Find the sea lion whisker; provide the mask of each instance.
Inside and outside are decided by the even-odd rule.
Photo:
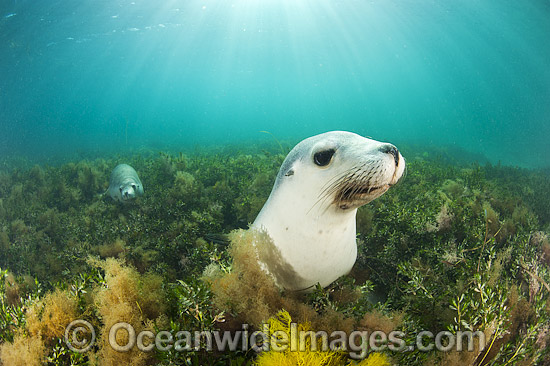
[[[338,190],[341,183],[352,178],[354,173],[351,173],[351,175],[349,171],[344,173],[346,174],[341,175],[338,180],[334,182],[322,192],[321,191],[321,195],[331,196],[329,195],[331,195]]]
[[[337,190],[337,187],[342,178],[345,177],[348,172],[344,172],[339,176],[335,177],[329,181],[329,184],[325,184],[323,189],[320,193],[318,197],[318,198],[307,212],[309,213],[315,206],[328,198]]]
[[[321,194],[325,192],[328,189],[335,184],[336,184],[343,179],[350,173],[348,169],[347,171],[342,172],[341,174],[336,176],[332,178],[324,185],[323,186],[321,193]]]

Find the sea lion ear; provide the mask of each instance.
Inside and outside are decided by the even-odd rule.
[[[294,175],[294,171],[295,170],[292,169],[288,170],[285,174],[285,176],[290,176]]]

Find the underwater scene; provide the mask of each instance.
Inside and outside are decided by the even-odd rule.
[[[550,2],[541,0],[115,0],[1,0],[0,5],[0,366],[47,365],[302,365],[321,366],[550,365],[550,41]]]

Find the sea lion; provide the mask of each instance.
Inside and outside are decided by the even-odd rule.
[[[251,227],[268,233],[278,253],[268,258],[259,256],[262,266],[272,275],[279,286],[287,290],[312,290],[317,283],[325,287],[341,276],[349,273],[357,258],[356,233],[356,216],[357,208],[379,197],[400,179],[405,169],[405,160],[395,146],[366,138],[350,132],[332,131],[304,139],[293,148],[282,164],[270,195]]]
[[[111,173],[109,187],[106,193],[108,193],[115,200],[125,203],[134,198],[144,194],[143,186],[136,171],[130,165],[124,164],[118,164]]]

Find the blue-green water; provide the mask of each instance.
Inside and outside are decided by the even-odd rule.
[[[491,161],[533,167],[550,165],[550,2],[545,0],[375,0],[371,1],[355,0],[172,0],[168,1],[124,0],[0,0],[0,154],[39,157],[153,146],[158,147],[235,143],[253,139],[269,141],[270,137],[258,131],[267,130],[280,139],[298,139],[329,130],[348,130],[390,142],[450,145],[486,155]]]

